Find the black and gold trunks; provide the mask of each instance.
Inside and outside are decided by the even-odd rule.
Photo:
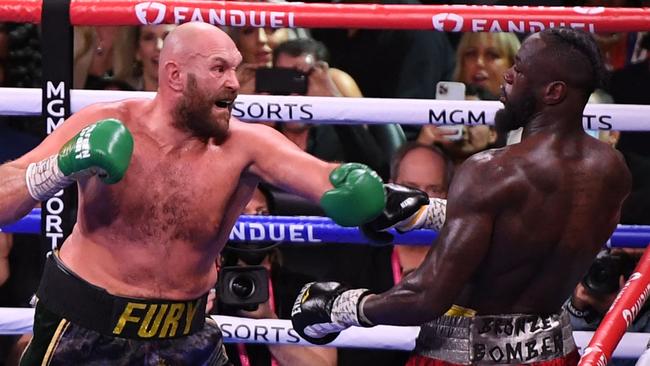
[[[20,366],[117,365],[151,366],[170,365],[224,366],[231,365],[225,352],[222,333],[216,323],[205,315],[206,295],[194,300],[180,301],[137,299],[114,296],[80,278],[67,268],[54,254],[47,259],[42,281],[37,294],[39,299],[36,305],[32,340],[21,358]]]
[[[171,339],[191,335],[202,329],[205,322],[205,308],[208,294],[196,299],[181,301],[130,298],[111,295],[105,290],[89,283],[72,272],[53,254],[47,259],[42,279],[37,294],[39,304],[55,314],[73,323],[104,335],[132,339],[146,340],[157,339]]]

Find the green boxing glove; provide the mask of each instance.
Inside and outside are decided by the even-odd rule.
[[[126,127],[117,119],[104,119],[86,127],[62,147],[59,153],[39,162],[30,164],[27,170],[26,177],[27,187],[31,196],[36,200],[41,201],[49,198],[79,178],[96,174],[105,184],[113,184],[119,182],[123,177],[130,162],[133,150],[133,137]]]
[[[382,180],[374,171],[365,165],[357,163],[346,163],[333,170],[328,178],[335,188],[326,192],[321,198],[320,202],[326,214],[341,226],[357,226],[367,222],[378,216],[384,208],[386,199]]]

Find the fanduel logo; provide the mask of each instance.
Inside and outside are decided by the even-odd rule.
[[[147,2],[142,2],[135,5],[135,13],[140,23],[145,25],[150,24],[158,24],[162,23],[165,17],[166,13],[166,5],[158,2],[149,1]],[[152,15],[155,14],[155,17]]]
[[[459,32],[462,28],[464,22],[464,18],[458,14],[452,13],[441,13],[432,16],[432,24],[434,29],[438,31],[444,31]],[[444,26],[447,25],[447,27]]]
[[[577,6],[572,9],[577,13],[587,15],[591,15],[600,14],[604,12],[606,8],[602,7],[581,7]]]

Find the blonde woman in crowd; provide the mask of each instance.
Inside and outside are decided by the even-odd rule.
[[[513,65],[515,55],[520,46],[520,41],[514,33],[465,33],[460,40],[457,50],[457,61],[454,73],[454,80],[481,88],[498,98],[499,94],[505,71]]]
[[[467,99],[481,99],[494,100],[498,98],[505,71],[513,65],[515,55],[520,46],[520,41],[514,33],[466,33],[461,37],[456,54],[456,66],[453,76],[455,81],[463,82],[471,92]],[[493,128],[483,125],[470,127],[464,126],[462,138],[454,140],[449,140],[448,135],[453,133],[432,125],[423,126],[417,141],[424,144],[438,144],[450,155],[456,164],[460,164],[469,156],[493,146],[497,141],[497,135]]]
[[[96,84],[97,80],[112,74],[115,67],[120,64],[123,58],[115,49],[124,39],[123,28],[114,26],[94,27],[83,26],[85,27],[75,27],[74,32],[74,48],[73,59],[74,65],[73,84],[75,89],[92,89]]]
[[[159,56],[165,37],[177,26],[173,24],[161,24],[159,25],[148,25],[136,27],[130,27],[125,34],[125,41],[117,47],[121,56],[121,62],[115,68],[115,78],[129,83],[135,90],[146,91],[156,91],[158,87],[158,64]]]
[[[228,33],[235,42],[242,55],[242,63],[238,69],[238,78],[240,82],[240,94],[253,94],[255,91],[255,70],[261,67],[272,67],[272,52],[278,45],[288,40],[310,38],[306,30],[298,28],[294,29],[282,28],[278,29],[245,27],[239,28],[232,27],[228,29]],[[357,84],[351,76],[342,70],[328,67],[328,74],[340,92],[341,96],[352,97],[362,97],[362,94]]]

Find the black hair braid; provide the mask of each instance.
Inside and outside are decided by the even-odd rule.
[[[593,37],[588,33],[581,30],[563,27],[546,29],[542,33],[553,38],[556,42],[563,43],[568,46],[577,51],[585,57],[591,67],[592,75],[591,87],[590,93],[599,88],[604,88],[609,74],[605,67],[601,51]]]

